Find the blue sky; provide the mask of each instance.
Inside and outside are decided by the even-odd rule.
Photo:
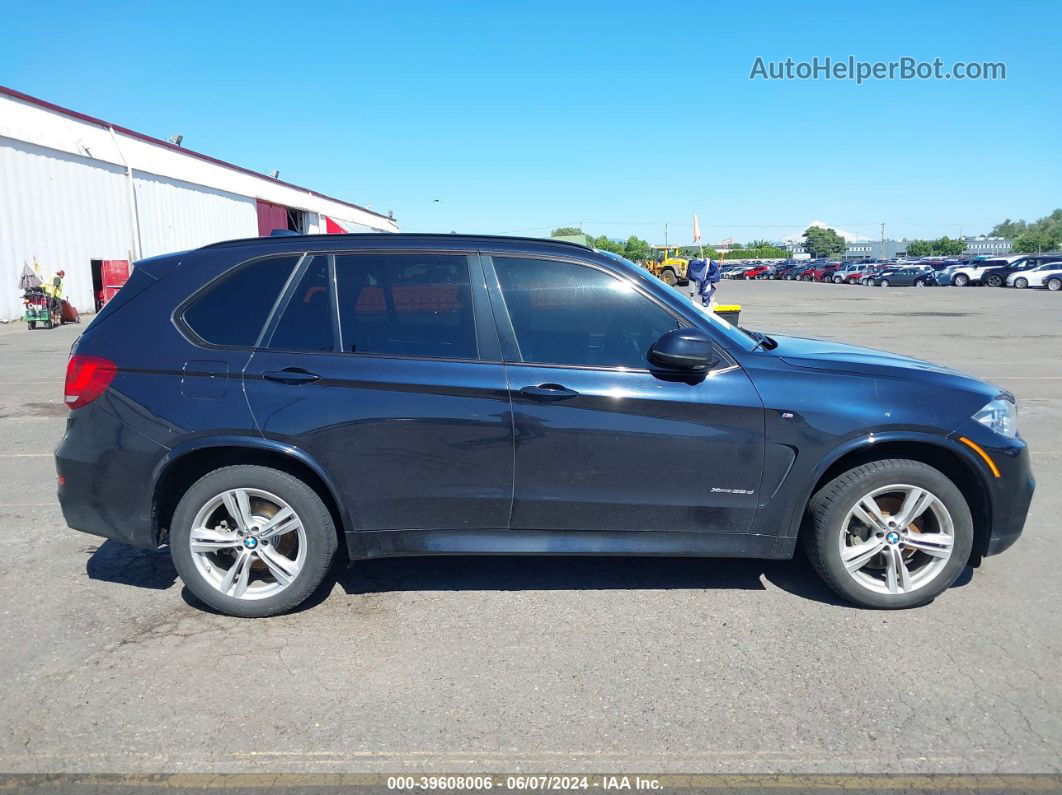
[[[556,225],[581,224],[592,233],[663,240],[663,223],[670,223],[672,240],[690,238],[692,212],[698,212],[705,239],[780,237],[815,219],[873,237],[884,220],[890,238],[983,233],[1003,217],[1034,219],[1062,205],[1062,67],[1056,50],[1062,3],[911,3],[503,2],[180,2],[2,2],[0,84],[160,137],[183,132],[187,147],[258,170],[280,169],[281,178],[396,215],[404,230],[543,234]],[[749,81],[753,61],[851,56],[861,60],[1004,61],[1008,72],[1004,81]]]

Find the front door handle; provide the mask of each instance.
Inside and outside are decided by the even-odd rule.
[[[319,375],[300,368],[292,367],[279,370],[263,371],[263,378],[268,380],[291,385],[296,385],[314,382],[320,379]]]
[[[545,401],[554,401],[567,399],[579,396],[579,393],[558,384],[548,383],[536,386],[525,386],[519,391],[525,396],[536,400]]]

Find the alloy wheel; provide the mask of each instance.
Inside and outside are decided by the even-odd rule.
[[[1028,281],[1025,277],[1020,277],[1015,280],[1014,285],[1015,288],[1023,289],[1028,287]]]
[[[303,525],[297,514],[284,500],[264,490],[239,487],[214,496],[199,509],[193,522],[188,541],[194,563],[204,580],[224,595],[245,600],[263,599],[276,595],[291,585],[300,574],[306,559],[307,541]]]
[[[940,498],[923,488],[907,484],[893,484],[873,490],[858,500],[842,522],[839,537],[841,559],[846,571],[862,587],[881,594],[907,594],[927,586],[943,571],[951,557],[955,541],[955,526],[950,514]]]

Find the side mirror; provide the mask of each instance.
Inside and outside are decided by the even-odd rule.
[[[686,328],[672,330],[664,334],[650,349],[648,357],[651,362],[664,367],[693,371],[707,371],[718,362],[712,341],[699,330]]]

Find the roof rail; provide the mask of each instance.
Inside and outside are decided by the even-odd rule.
[[[200,248],[209,249],[245,245],[270,241],[284,241],[293,236],[297,236],[306,241],[337,241],[345,239],[356,239],[360,240],[385,238],[389,240],[395,239],[446,240],[460,239],[490,241],[509,241],[551,245],[578,249],[582,251],[594,251],[592,247],[569,241],[548,238],[479,234],[432,233],[360,233],[338,234],[303,234],[286,230],[275,229],[268,237],[256,237],[236,239],[209,244]]]

